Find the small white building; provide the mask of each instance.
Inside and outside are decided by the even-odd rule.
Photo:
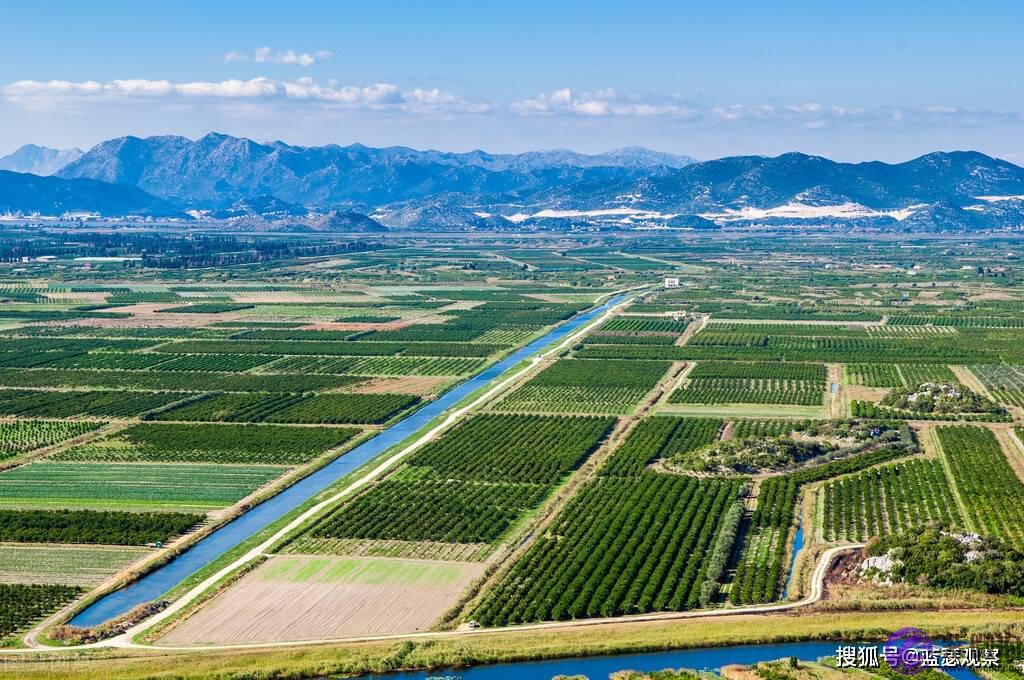
[[[676,288],[680,287],[680,279],[676,277],[664,278],[664,288]]]

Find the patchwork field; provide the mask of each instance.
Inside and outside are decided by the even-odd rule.
[[[11,462],[0,478],[0,544],[3,548],[1,579],[13,582],[4,595],[21,617],[0,631],[0,638],[113,573],[152,546],[161,546],[220,517],[219,511],[260,490],[289,471],[321,462],[324,455],[343,455],[347,446],[429,401],[463,377],[480,371],[503,353],[592,304],[595,294],[573,288],[570,296],[543,299],[500,287],[335,285],[338,270],[374,265],[371,259],[332,258],[296,268],[297,275],[326,270],[327,282],[267,284],[261,281],[211,284],[175,281],[111,284],[84,282],[0,289],[0,458]],[[539,482],[491,481],[470,470],[447,470],[439,461],[409,469],[413,475],[434,469],[422,479],[397,478],[379,486],[378,494],[398,483],[405,503],[383,502],[395,519],[390,533],[351,528],[341,533],[382,538],[319,538],[311,550],[350,552],[483,560],[493,540],[549,494],[552,483],[575,467],[608,425],[580,420],[589,434],[570,427],[562,434],[578,437],[567,454],[544,426],[530,442],[552,445],[553,465],[539,457],[518,463],[534,465]],[[447,527],[420,528],[424,506],[450,508]],[[53,582],[73,588],[21,590],[15,585]],[[448,481],[436,475],[456,473],[467,478]]]
[[[318,522],[289,548],[294,551],[321,551],[355,546],[341,539],[438,543],[451,544],[455,554],[464,555],[468,544],[492,544],[550,493],[555,484],[572,471],[595,448],[614,423],[610,418],[590,417],[482,414],[475,416],[417,452],[398,471]]]
[[[319,639],[420,632],[428,629],[454,602],[465,587],[484,571],[481,564],[352,557],[288,556],[273,557],[204,608],[178,625],[161,638],[161,644],[174,645],[206,643],[230,643]]]
[[[444,613],[451,624],[501,625],[772,603],[802,597],[807,558],[837,544],[977,531],[996,551],[1022,545],[1024,457],[1013,438],[1024,412],[1024,293],[1010,234],[871,243],[819,234],[650,233],[623,239],[615,232],[567,234],[533,231],[512,235],[465,233],[441,243],[394,234],[341,241],[332,233],[218,237],[234,249],[196,253],[221,241],[196,234],[177,251],[158,254],[151,237],[136,244],[148,254],[143,265],[18,263],[26,275],[0,261],[0,528],[0,638],[10,638],[121,568],[224,519],[222,510],[288,474],[297,476],[422,407],[547,329],[618,291],[630,290],[631,300],[407,457],[278,542],[262,563],[169,628],[161,644],[243,643],[408,633],[429,630]],[[995,576],[957,585],[956,598],[983,580],[986,598],[1001,586]],[[73,258],[88,245],[47,232]],[[914,582],[891,591],[935,598]],[[997,575],[1001,563],[991,561],[981,576]],[[467,586],[487,574],[478,593]]]

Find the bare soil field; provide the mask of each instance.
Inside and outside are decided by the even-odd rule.
[[[156,310],[179,306],[174,303],[141,303],[119,307],[115,307],[104,311],[133,314],[129,318],[86,318],[74,320],[74,325],[114,328],[147,326],[164,327],[200,327],[223,321],[236,321],[244,316],[239,312],[209,313],[161,313]]]
[[[109,293],[107,292],[89,292],[80,291],[76,292],[48,292],[44,294],[47,298],[57,301],[65,301],[77,303],[82,303],[86,302],[95,304],[104,303]]]
[[[1009,463],[1019,478],[1024,482],[1024,451],[1022,451],[1018,443],[1018,439],[1012,430],[1008,428],[991,428],[1005,454]]]
[[[254,292],[238,293],[230,295],[232,300],[239,303],[259,304],[268,303],[285,303],[308,304],[316,301],[302,295],[298,293],[286,291],[270,291],[264,292]]]
[[[157,644],[178,645],[187,644],[265,642],[408,633],[426,630],[455,602],[465,587],[483,571],[484,565],[478,564],[373,558],[287,555],[273,557],[167,633]]]
[[[1016,299],[1012,294],[1001,291],[992,291],[970,296],[968,300],[975,301],[1012,301]]]
[[[992,399],[992,395],[988,390],[967,367],[951,365],[949,368],[953,372],[955,377],[966,387],[981,395]]]
[[[375,378],[359,384],[353,388],[350,386],[344,391],[362,393],[392,393],[411,394],[421,396],[432,396],[453,380],[451,376],[402,376],[391,378]]]
[[[869,387],[861,385],[844,385],[846,396],[849,400],[856,400],[877,402],[884,398],[888,393],[892,391],[892,388],[883,388]]]

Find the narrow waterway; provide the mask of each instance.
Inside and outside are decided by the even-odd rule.
[[[804,541],[804,531],[802,521],[797,529],[791,549],[787,579],[783,590],[782,599],[787,599],[794,576],[794,570],[798,553],[802,549]],[[803,513],[799,507],[797,511],[799,517]]]
[[[837,654],[838,647],[852,645],[859,648],[860,643],[819,641],[699,648],[662,652],[607,656],[598,656],[474,666],[473,667],[375,674],[360,676],[369,680],[425,680],[429,678],[460,680],[550,680],[557,676],[584,676],[590,680],[605,680],[613,673],[624,670],[647,672],[669,669],[685,669],[717,671],[723,666],[731,664],[747,665],[795,657],[800,661],[809,662]],[[965,668],[942,668],[957,680],[967,680],[979,677],[973,671]],[[879,660],[883,658],[882,644],[866,643],[862,646],[876,646]]]
[[[602,304],[568,320],[545,335],[467,380],[290,487],[221,527],[166,564],[126,587],[102,597],[74,617],[70,624],[78,626],[95,626],[125,613],[140,604],[157,599],[194,573],[372,459],[408,438],[470,394],[501,378],[523,360],[558,342],[623,300],[627,295],[619,295]]]

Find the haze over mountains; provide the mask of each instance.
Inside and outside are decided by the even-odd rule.
[[[51,175],[73,161],[78,159],[84,153],[77,148],[67,149],[56,149],[30,144],[26,144],[7,156],[0,158],[0,170],[34,174],[44,176]]]
[[[59,214],[67,210],[95,211],[105,215],[197,216],[206,219],[246,219],[270,228],[374,229],[376,224],[402,229],[657,227],[704,228],[763,225],[850,226],[910,229],[985,229],[1024,226],[1024,168],[975,152],[935,152],[904,163],[842,163],[794,152],[775,157],[745,156],[698,162],[692,158],[632,147],[593,156],[560,150],[517,154],[455,153],[399,147],[373,148],[360,145],[300,147],[279,142],[265,143],[211,133],[195,141],[176,136],[124,137],[102,142],[83,154],[26,147],[0,161],[0,167],[55,172],[48,182],[0,172],[0,212]]]

